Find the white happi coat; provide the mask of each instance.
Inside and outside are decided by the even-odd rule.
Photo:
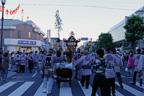
[[[116,60],[114,56],[115,55],[113,55],[110,53],[106,53],[104,56],[105,59],[109,62],[112,67],[113,65],[113,69],[114,67],[116,63],[115,64],[116,61],[114,60]],[[105,74],[106,78],[115,78],[115,70],[111,71],[110,73],[106,71]],[[106,69],[107,71],[107,68]],[[111,75],[111,73],[112,73],[112,74]]]
[[[91,58],[87,55],[85,55],[83,56],[74,62],[74,66],[79,65],[77,64],[81,64],[81,66],[83,66],[89,64],[90,64],[91,60]],[[92,66],[91,69],[83,69],[82,67],[82,75],[86,76],[87,75],[91,75],[92,73]]]
[[[118,54],[113,54],[115,59],[116,63],[114,67],[116,73],[119,73],[120,71],[120,67],[123,66],[123,63],[120,55]]]
[[[139,60],[141,56],[141,54],[136,54],[133,56],[134,62],[134,66],[135,64],[134,70],[135,72],[139,72],[140,71],[137,67],[139,64]]]
[[[20,65],[26,65],[27,56],[25,54],[21,54],[23,55],[20,55]]]
[[[141,55],[140,59],[139,60],[139,65],[137,66],[138,70],[141,70],[142,71],[142,75],[141,79],[143,79],[144,81],[144,55]]]

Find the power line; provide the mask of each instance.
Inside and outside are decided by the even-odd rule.
[[[119,10],[126,10],[127,11],[128,10],[133,11],[137,9],[129,9],[119,8],[105,7],[101,6],[97,6],[83,5],[62,5],[48,4],[21,4],[19,5],[30,6],[54,6],[67,7],[83,7],[96,8],[106,9]]]

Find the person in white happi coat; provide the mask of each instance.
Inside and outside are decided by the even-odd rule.
[[[108,63],[110,65],[107,65],[105,73],[107,84],[107,96],[111,96],[111,89],[110,91],[111,88],[109,87],[112,87],[112,95],[115,96],[115,72],[114,68],[115,64],[116,61],[114,60],[116,60],[114,54],[113,56],[110,52],[112,51],[108,48],[105,49],[105,53],[104,57]],[[110,67],[112,68],[107,68]]]
[[[135,65],[134,69],[133,82],[129,84],[135,85],[136,81],[136,77],[137,73],[141,72],[140,71],[137,67],[139,64],[139,60],[141,56],[141,50],[139,49],[136,50],[137,52],[138,53],[133,56],[134,61],[134,65]],[[140,79],[140,86],[142,86],[142,79]]]
[[[20,57],[20,72],[24,73],[25,71],[25,67],[27,58],[26,53],[23,52],[21,56]]]
[[[16,67],[15,72],[19,72],[20,66],[20,52],[18,50],[14,58],[15,63]]]
[[[140,71],[141,75],[141,79],[142,79],[144,83],[144,51],[143,51],[141,56],[139,60],[139,65],[137,67]],[[142,82],[141,81],[141,83],[142,83]],[[143,92],[144,94],[144,91]]]
[[[34,67],[35,68],[37,68],[38,64],[39,55],[36,50],[34,55],[33,53],[34,61],[33,59]]]
[[[53,50],[49,50],[47,56],[46,54],[43,60],[42,59],[42,64],[40,68],[40,71],[42,75],[44,72],[43,86],[44,90],[43,88],[43,93],[45,93],[50,94],[52,90],[53,82],[53,73],[54,75],[52,68],[53,70],[54,63],[55,61],[53,53]],[[47,84],[48,82],[48,86]]]
[[[78,64],[77,66],[74,67],[76,68],[75,76],[74,77],[76,79],[80,80],[81,79],[81,75],[80,75],[80,68],[81,68],[81,64]],[[76,53],[74,53],[73,60],[72,60],[73,62],[79,59],[79,58],[81,58],[82,55],[81,54],[79,50]],[[80,66],[79,66],[80,65]]]
[[[114,66],[115,71],[118,79],[119,84],[121,87],[122,89],[123,87],[122,82],[121,75],[120,71],[122,66],[123,66],[123,63],[120,55],[116,53],[116,50],[114,48],[112,51],[113,54],[116,58],[115,57],[116,61],[115,59],[116,63]]]
[[[92,66],[91,65],[92,61],[88,54],[88,51],[85,51],[84,54],[84,56],[83,56],[79,59],[74,62],[74,66],[79,65],[77,64],[81,64],[82,68],[82,73],[81,84],[84,88],[84,85],[87,85],[85,87],[87,90],[89,86],[90,75],[91,77],[92,71]],[[86,84],[85,83],[86,80]]]

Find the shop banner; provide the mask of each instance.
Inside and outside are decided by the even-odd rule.
[[[25,44],[36,45],[36,41],[30,41],[22,40],[18,40],[18,44]]]

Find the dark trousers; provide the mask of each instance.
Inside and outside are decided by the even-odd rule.
[[[81,83],[83,87],[86,80],[86,87],[87,89],[89,85],[90,75],[85,75],[87,76],[82,75]]]
[[[111,96],[110,93],[111,95],[111,90],[110,90],[112,86],[112,93],[115,93],[115,78],[108,78],[106,79],[107,83],[107,94],[106,92],[107,96]]]
[[[136,80],[136,76],[138,72],[134,72],[133,78],[133,82],[135,85]]]
[[[122,83],[121,74],[120,72],[116,72],[116,73],[118,80],[119,83]]]
[[[76,78],[77,78],[79,70],[79,68],[76,68],[75,77]]]
[[[25,65],[20,65],[20,72],[24,73],[25,71]]]
[[[91,96],[96,96],[96,92],[99,87],[100,87],[101,92],[101,96],[106,96],[106,79],[104,74],[96,74],[93,81],[92,92]]]
[[[138,72],[134,72],[133,79],[133,84],[137,83],[136,82],[136,76]],[[140,85],[142,85],[142,79],[140,79]]]
[[[33,67],[33,61],[30,60],[28,61],[29,65],[28,70],[29,68],[30,73],[32,73]]]

